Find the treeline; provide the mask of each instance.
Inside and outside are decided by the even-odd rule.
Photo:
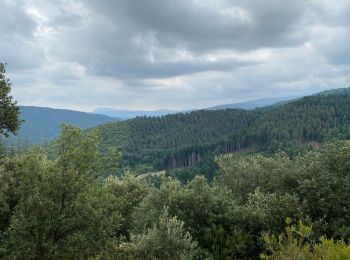
[[[349,163],[350,141],[338,141],[326,144],[318,150],[292,159],[285,153],[278,153],[272,157],[254,156],[239,158],[234,154],[219,156],[217,174],[211,184],[203,177],[198,176],[185,185],[170,177],[157,177],[159,188],[128,173],[118,179],[115,175],[120,155],[111,151],[101,154],[99,147],[99,137],[97,132],[86,133],[74,127],[65,126],[57,143],[58,157],[53,160],[48,159],[43,151],[38,149],[19,155],[2,159],[0,166],[0,259],[260,259],[324,259],[328,255],[340,260],[349,255],[350,223],[350,167]]]
[[[109,146],[120,148],[123,153],[123,166],[129,166],[140,173],[154,170],[191,167],[204,158],[207,153],[223,154],[235,152],[275,152],[282,149],[291,155],[297,155],[319,146],[322,143],[333,139],[350,139],[350,89],[346,89],[338,93],[333,91],[333,95],[318,95],[306,97],[286,104],[250,111],[235,109],[212,111],[197,111],[189,113],[171,115],[160,117],[143,117],[100,126],[102,148]]]

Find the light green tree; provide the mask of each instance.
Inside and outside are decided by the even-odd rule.
[[[16,101],[13,101],[13,97],[10,95],[11,89],[11,84],[10,80],[6,76],[6,67],[4,63],[0,63],[0,135],[8,136],[9,132],[14,134],[18,131],[21,122],[19,118],[19,108],[17,105]]]
[[[282,260],[292,260],[296,259],[313,260],[346,260],[350,258],[350,245],[345,243],[344,240],[336,241],[322,237],[317,241],[319,242],[310,241],[311,227],[305,226],[300,220],[297,226],[291,224],[291,219],[287,217],[286,222],[288,226],[285,228],[285,232],[277,236],[266,233],[264,236],[264,240],[266,247],[267,253],[261,255],[261,259]]]
[[[130,253],[132,259],[183,259],[193,259],[198,244],[192,240],[192,236],[184,229],[184,222],[179,220],[175,217],[169,216],[168,210],[165,208],[163,213],[160,217],[158,223],[144,233],[139,235],[132,236],[131,242],[127,247],[127,249]]]

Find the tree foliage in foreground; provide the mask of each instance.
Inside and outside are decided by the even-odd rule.
[[[129,173],[121,177],[116,176],[120,154],[115,151],[100,153],[98,132],[84,132],[74,127],[64,126],[57,144],[58,155],[57,159],[48,159],[43,151],[38,149],[3,160],[0,167],[0,258],[5,259],[204,259],[259,259],[262,253],[273,259],[292,259],[273,257],[289,249],[283,239],[280,246],[274,247],[277,242],[271,239],[285,233],[285,219],[290,218],[295,224],[300,220],[314,228],[308,239],[315,242],[326,255],[339,250],[347,250],[350,237],[350,163],[350,141],[338,141],[327,144],[317,151],[293,158],[284,153],[266,157],[260,155],[240,158],[233,154],[223,156],[217,159],[218,169],[213,182],[209,183],[205,177],[197,176],[185,184],[170,177],[158,177],[159,188]],[[270,246],[262,234],[269,234],[274,250]],[[328,239],[318,241],[322,235]]]
[[[291,219],[287,219],[286,222],[288,226],[284,229],[286,230],[278,236],[267,234],[264,235],[264,241],[266,245],[266,249],[267,253],[261,254],[261,259],[280,260],[291,260],[295,259],[316,260],[326,260],[330,259],[339,260],[345,260],[350,258],[350,245],[345,243],[343,240],[336,241],[322,237],[315,241],[310,237],[312,230],[309,226],[305,226],[300,220],[297,226],[291,224]]]
[[[195,255],[197,243],[193,241],[190,233],[184,229],[184,222],[179,220],[175,217],[170,217],[166,208],[165,208],[156,225],[141,234],[132,236],[130,244],[126,244],[125,256],[136,259],[144,259],[148,260],[157,259],[161,260],[164,259],[192,259]],[[123,248],[122,244],[121,248]]]
[[[111,242],[111,238],[118,234],[118,230],[122,223],[118,208],[113,206],[114,198],[101,182],[98,177],[100,160],[98,150],[96,133],[83,134],[78,128],[64,127],[59,143],[60,152],[58,158],[54,161],[50,161],[38,150],[6,160],[1,167],[1,180],[0,201],[1,207],[0,218],[1,226],[2,252],[4,258],[34,259],[71,258],[84,258],[94,255]]]
[[[7,136],[11,133],[16,134],[19,129],[20,124],[19,113],[19,108],[16,101],[13,101],[13,97],[10,95],[11,89],[11,84],[10,80],[6,76],[6,67],[4,63],[0,63],[0,138],[2,134],[3,135]]]

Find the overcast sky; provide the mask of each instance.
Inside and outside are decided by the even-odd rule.
[[[8,75],[13,83],[13,95],[21,105],[47,106],[89,111],[97,107],[110,107],[132,109],[156,109],[160,108],[181,109],[198,108],[262,98],[288,96],[313,93],[325,89],[350,86],[350,0],[191,0],[43,0],[0,0],[0,62],[8,62]]]

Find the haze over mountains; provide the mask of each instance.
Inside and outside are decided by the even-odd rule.
[[[98,108],[92,111],[93,114],[102,114],[111,117],[124,119],[128,119],[133,118],[139,116],[161,116],[169,114],[172,114],[180,112],[180,111],[165,109],[156,110],[152,111],[132,110],[115,109],[111,108]]]
[[[175,110],[163,109],[151,111],[133,110],[129,110],[109,108],[97,108],[91,112],[97,114],[101,114],[106,115],[110,117],[125,119],[129,119],[140,116],[162,116],[182,112],[190,112],[198,109],[193,109],[182,111],[184,110]],[[260,107],[268,106],[280,102],[295,99],[302,96],[291,96],[289,97],[267,98],[254,100],[243,102],[236,103],[226,104],[205,108],[203,110],[212,110],[233,109],[237,109],[235,108],[244,109],[254,109]]]
[[[178,110],[162,109],[150,111],[142,110],[132,110],[109,108],[96,108],[90,113],[97,114],[102,114],[111,117],[123,119],[129,119],[140,116],[160,116],[182,112],[190,112],[198,109],[182,110]],[[242,102],[219,105],[206,108],[203,110],[212,110],[235,109],[246,109],[248,110],[272,105],[288,101],[297,99],[303,97],[301,94],[296,96],[289,96],[273,98],[268,98],[258,99]],[[347,93],[349,88],[337,88],[316,93],[313,95],[325,95],[336,94]]]

